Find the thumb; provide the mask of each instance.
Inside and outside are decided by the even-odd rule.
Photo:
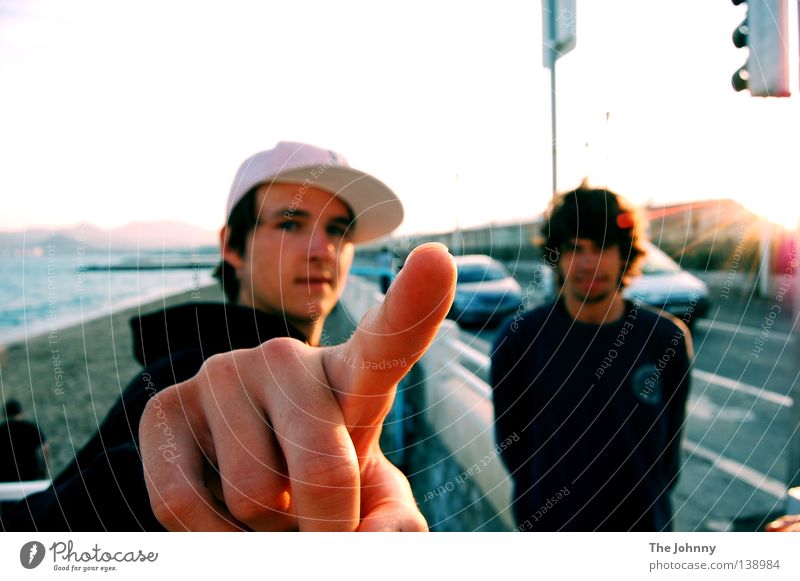
[[[327,376],[341,406],[345,421],[352,433],[353,429],[378,427],[388,412],[394,398],[396,385],[423,354],[433,340],[440,325],[450,309],[455,292],[456,270],[454,261],[445,246],[437,243],[428,243],[416,248],[410,255],[388,292],[383,303],[367,312],[351,339],[346,344],[325,350],[324,361]]]

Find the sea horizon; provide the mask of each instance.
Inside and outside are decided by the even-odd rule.
[[[125,251],[75,253],[71,252],[59,253],[57,247],[48,247],[43,255],[0,256],[0,346],[5,346],[102,317],[120,310],[152,302],[165,297],[211,285],[214,281],[209,263],[214,259],[211,255],[201,255],[191,251],[173,251],[168,254]],[[182,268],[175,268],[183,256]],[[140,270],[135,269],[137,264],[148,267]],[[159,263],[167,264],[167,268],[159,268]]]

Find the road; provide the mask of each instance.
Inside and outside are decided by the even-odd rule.
[[[766,522],[782,513],[785,505],[783,497],[790,478],[789,441],[797,427],[792,424],[792,390],[798,375],[798,349],[790,332],[793,324],[791,309],[780,300],[754,300],[719,293],[712,297],[712,306],[706,318],[698,321],[693,333],[695,354],[684,441],[684,461],[680,480],[673,494],[676,531],[760,531]],[[496,330],[464,331],[464,341],[488,356]]]

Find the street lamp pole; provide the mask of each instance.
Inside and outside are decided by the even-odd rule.
[[[550,69],[551,108],[552,196],[555,197],[557,193],[557,134],[556,63],[557,59],[573,49],[576,43],[576,29],[575,0],[542,0],[543,46],[543,65]]]
[[[552,162],[552,197],[555,198],[557,194],[557,117],[556,80],[555,51],[550,47],[551,57],[550,75],[551,97],[551,136],[552,152],[551,156]]]

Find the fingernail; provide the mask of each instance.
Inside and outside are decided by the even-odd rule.
[[[415,248],[408,256],[407,260],[417,253],[424,251],[428,249],[437,248],[443,249],[444,251],[449,253],[449,250],[447,246],[441,243],[437,242],[429,242],[421,245]]]
[[[441,243],[435,242],[427,242],[413,249],[404,262],[406,263],[417,253],[425,251],[434,248],[439,248],[449,253],[449,250],[447,246]],[[395,277],[386,294],[387,297],[389,294],[396,285],[398,280],[403,276],[406,271],[405,268],[401,268]]]

